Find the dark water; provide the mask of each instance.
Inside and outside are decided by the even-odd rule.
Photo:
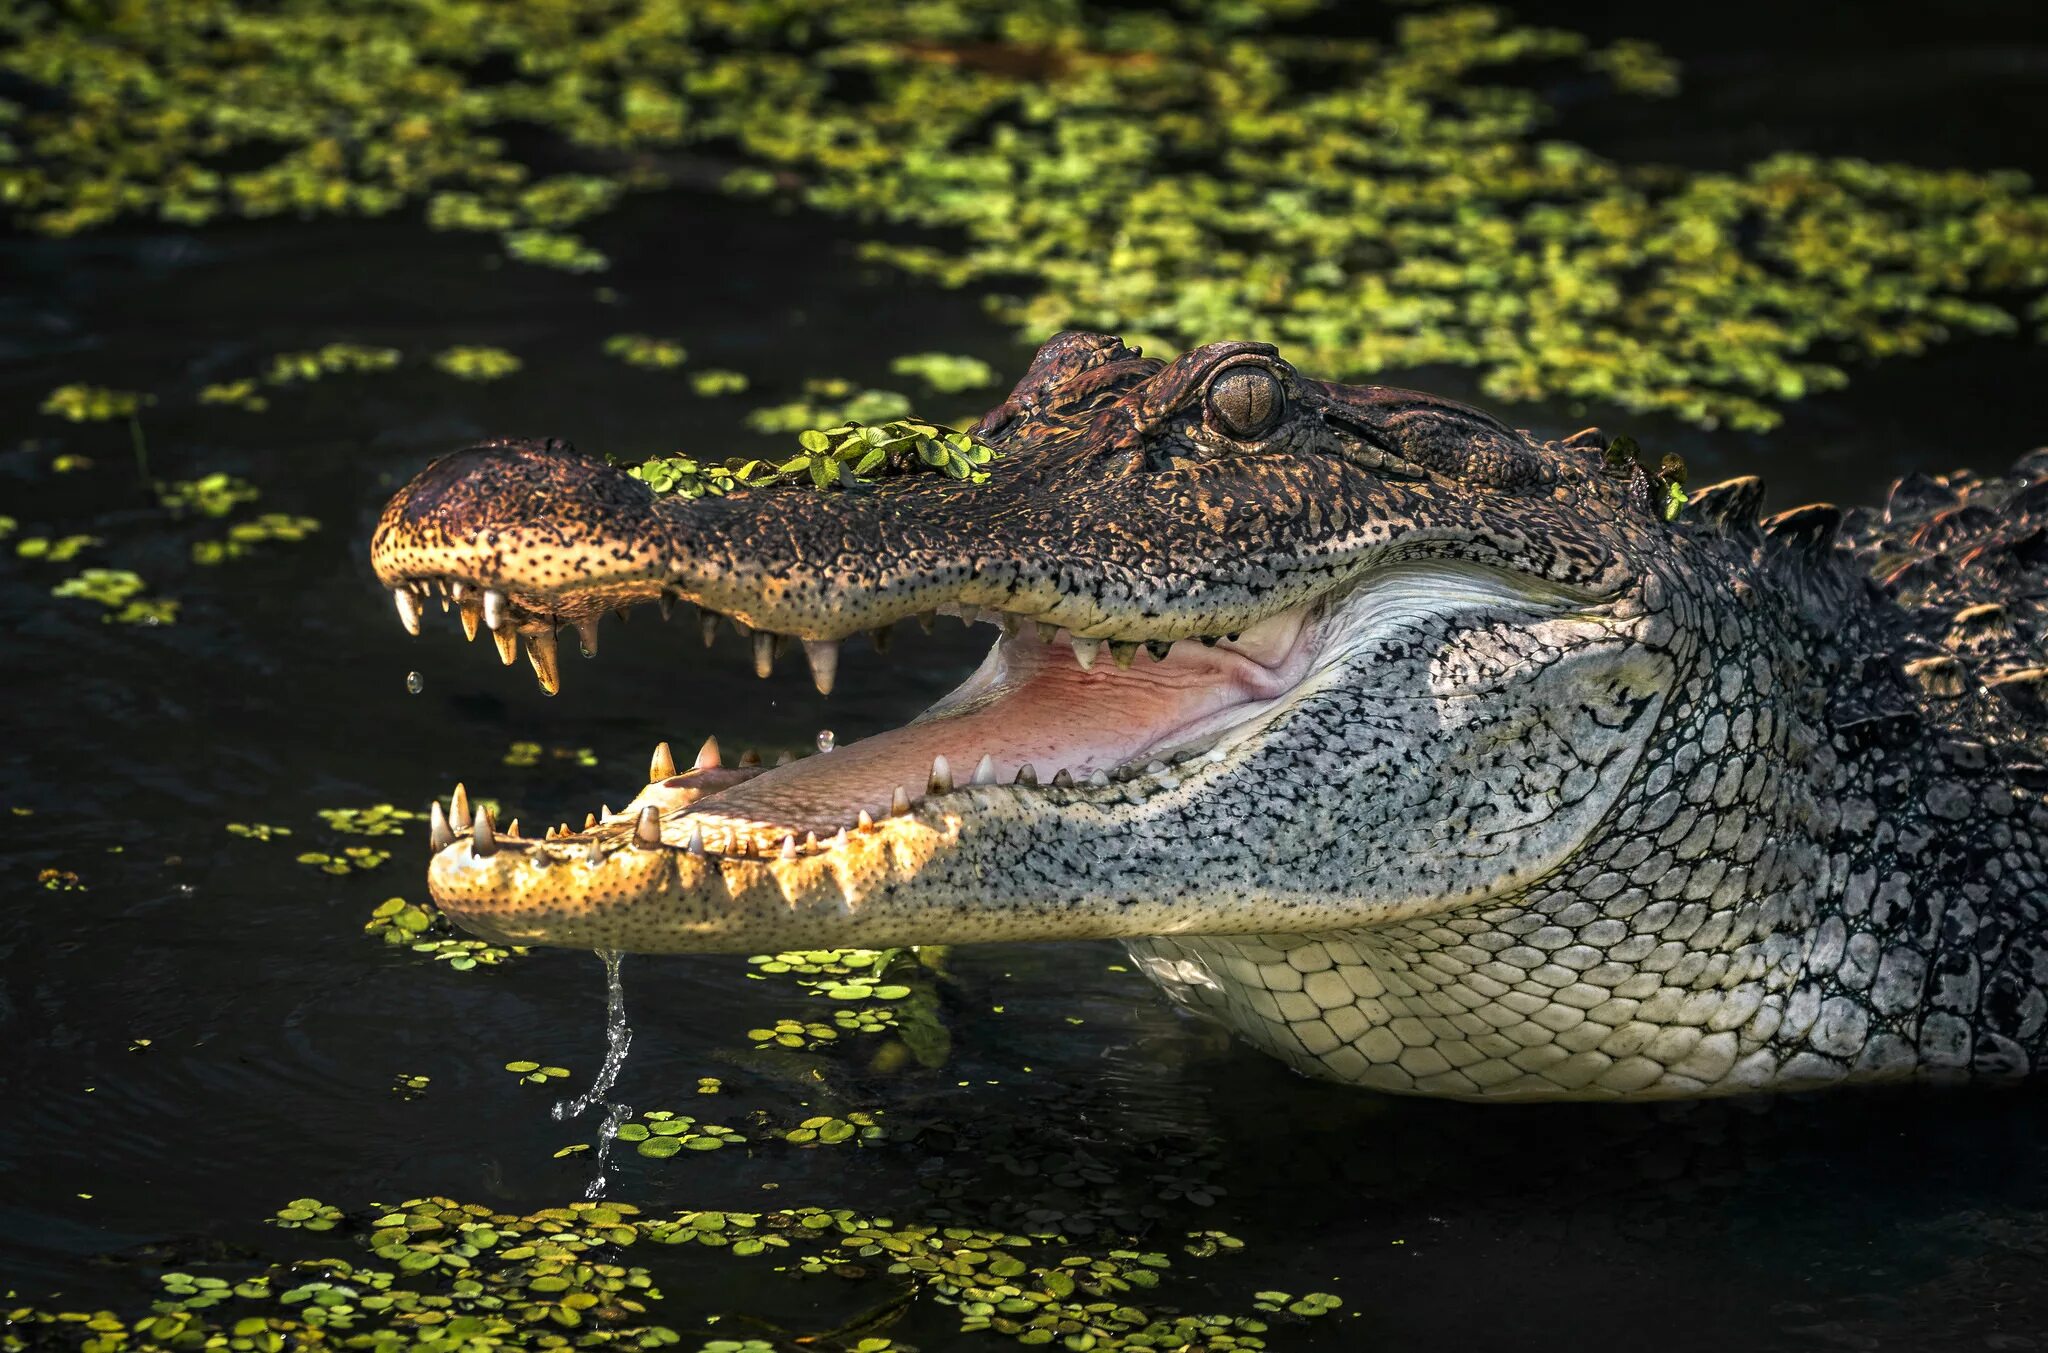
[[[296,223],[1,244],[0,509],[30,534],[105,538],[71,566],[0,558],[0,1290],[139,1309],[155,1282],[149,1254],[273,1254],[263,1216],[301,1194],[350,1208],[432,1192],[523,1210],[581,1196],[591,1166],[550,1153],[588,1135],[499,1068],[518,1056],[594,1072],[604,1037],[601,970],[590,954],[540,953],[496,972],[454,973],[361,934],[377,901],[424,894],[417,832],[376,872],[335,879],[293,861],[301,850],[339,846],[314,811],[443,796],[458,778],[543,821],[629,796],[655,739],[802,749],[826,726],[844,742],[901,721],[967,672],[984,641],[954,627],[904,636],[888,659],[850,651],[829,703],[796,670],[756,683],[736,645],[706,656],[680,627],[608,628],[601,662],[569,659],[559,699],[438,623],[408,640],[362,562],[380,501],[427,458],[482,433],[562,434],[587,447],[642,451],[736,443],[742,410],[825,374],[887,385],[886,354],[923,348],[977,353],[1012,371],[1027,354],[966,298],[908,286],[856,264],[844,224],[680,192],[634,203],[593,232],[617,266],[600,282],[484,263],[474,242],[397,223]],[[1245,1239],[1245,1253],[1183,1274],[1181,1305],[1240,1311],[1260,1287],[1338,1292],[1346,1314],[1273,1336],[1276,1347],[2036,1348],[2048,1339],[2048,1161],[2041,1091],[1879,1094],[1695,1108],[1522,1108],[1406,1103],[1306,1082],[1173,1012],[1105,945],[962,950],[940,991],[955,1050],[943,1068],[882,1073],[851,1053],[826,1060],[823,1079],[748,1047],[745,1029],[817,1006],[723,958],[628,959],[625,984],[637,1038],[618,1093],[633,1105],[691,1111],[698,1076],[723,1077],[725,1115],[880,1109],[906,1140],[879,1149],[622,1159],[611,1195],[653,1207],[845,1206],[903,1216],[1087,1218],[1145,1211],[1158,1238],[1215,1226]],[[1647,119],[1574,104],[1566,132],[1616,154],[1731,165],[1781,147],[2047,170],[2048,41],[2026,6],[1957,4],[1876,21],[1868,7],[1554,10],[1584,28],[1665,38],[1688,64],[1688,94]],[[1866,373],[1764,439],[1649,427],[1646,444],[1685,451],[1699,479],[1761,467],[1780,501],[1868,501],[1907,467],[1997,466],[2048,437],[2041,350],[1977,341]],[[71,427],[34,413],[47,390],[72,380],[178,392],[259,369],[270,353],[342,339],[404,348],[404,370],[280,391],[258,417],[170,398],[143,418],[152,474],[237,473],[264,488],[263,509],[318,517],[318,536],[209,569],[187,561],[194,536],[137,487],[122,425]],[[861,1299],[838,1283],[791,1284],[758,1266],[665,1256],[670,1324],[726,1310],[822,1327]],[[755,380],[747,401],[693,399],[674,376],[630,370],[599,354],[604,336],[633,329],[683,338],[695,367],[737,367]],[[77,566],[130,567],[185,607],[173,627],[102,625],[96,606],[47,594]],[[471,387],[419,360],[454,342],[502,345],[527,359],[516,379]],[[1080,1143],[1114,1182],[1060,1181],[1005,1167]],[[932,1308],[891,1332],[929,1348],[981,1346]],[[501,765],[513,740],[593,750],[599,764]],[[1617,419],[1610,410],[1506,409],[1547,432]],[[1163,1197],[1178,1178],[1221,1188],[1207,1209]],[[232,838],[227,821],[288,824],[289,842]],[[86,891],[45,890],[41,869],[75,870]],[[391,1093],[398,1072],[432,1077],[421,1099]],[[92,456],[93,469],[53,474],[58,451]],[[1459,373],[1422,373],[1445,393],[1468,393]]]

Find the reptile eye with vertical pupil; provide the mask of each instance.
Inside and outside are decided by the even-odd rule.
[[[1210,385],[1208,393],[1209,419],[1219,432],[1238,440],[1255,438],[1270,429],[1278,420],[1284,406],[1284,393],[1277,377],[1264,367],[1246,365],[1228,370]]]

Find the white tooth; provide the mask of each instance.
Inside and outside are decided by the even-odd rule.
[[[658,847],[661,843],[658,809],[650,803],[644,807],[638,817],[635,833],[636,844],[649,848]]]
[[[1145,767],[1147,775],[1158,775],[1164,773],[1168,768],[1164,762],[1157,760],[1153,760]]]
[[[1092,787],[1105,787],[1110,783],[1106,771],[1097,770],[1088,777],[1087,782]]]
[[[797,855],[797,848],[795,839],[793,835],[786,835],[783,840],[780,852],[781,858],[785,860],[794,860]]]
[[[774,636],[765,631],[754,632],[752,646],[754,667],[757,677],[765,679],[771,674],[775,655],[775,641]]]
[[[701,856],[705,851],[702,832],[702,826],[700,822],[693,822],[690,836],[686,848],[689,853]]]
[[[806,840],[804,844],[807,851],[815,851],[818,846],[818,842],[815,832],[807,832]]]
[[[484,591],[484,624],[495,630],[503,629],[508,618],[505,613],[505,594],[494,587],[486,587]]]
[[[707,738],[700,748],[693,767],[698,770],[719,769],[721,765],[719,746],[715,735]]]
[[[829,695],[833,689],[839,652],[838,642],[829,640],[820,641],[804,640],[803,645],[816,687],[821,694]]]
[[[945,756],[941,754],[934,757],[928,783],[928,793],[941,794],[949,792],[953,787],[952,775],[949,764]]]
[[[436,853],[453,843],[454,835],[438,799],[432,802],[430,813],[430,849]]]
[[[576,622],[579,639],[579,648],[584,658],[594,658],[598,652],[600,616],[587,617]]]
[[[859,829],[864,830],[870,829],[873,825],[873,819],[867,810],[863,809],[859,813],[857,819],[857,825]]]
[[[834,849],[843,848],[847,842],[847,831],[843,825],[828,842],[828,847]]]
[[[988,785],[996,783],[996,770],[991,755],[985,754],[977,764],[972,779],[972,783],[978,785]]]
[[[903,786],[897,785],[893,792],[890,811],[892,816],[898,816],[907,815],[910,810],[910,801],[906,791]]]
[[[457,602],[461,602],[468,595],[468,585],[459,580],[452,583],[450,587],[450,595]]]
[[[420,633],[420,613],[418,601],[409,589],[401,587],[393,590],[393,595],[398,615],[402,625],[410,635],[417,637]]]
[[[1084,671],[1092,669],[1102,641],[1075,637],[1071,641],[1077,663]]]

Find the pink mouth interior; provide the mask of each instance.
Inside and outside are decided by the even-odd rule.
[[[970,681],[906,726],[762,773],[692,805],[701,816],[828,834],[852,823],[862,809],[879,819],[887,813],[898,785],[913,802],[925,794],[935,757],[945,757],[956,785],[968,784],[984,756],[992,760],[996,784],[1011,784],[1021,766],[1032,766],[1041,785],[1065,769],[1078,783],[1092,774],[1204,747],[1220,733],[1299,683],[1309,666],[1311,626],[1305,609],[1271,618],[1237,638],[1209,647],[1195,641],[1178,641],[1163,661],[1141,651],[1129,669],[1116,667],[1105,645],[1091,670],[1082,670],[1064,633],[1047,644],[1028,632],[1002,640]]]

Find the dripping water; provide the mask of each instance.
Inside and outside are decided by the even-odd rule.
[[[607,1173],[611,1148],[619,1127],[633,1111],[629,1105],[605,1099],[616,1082],[630,1048],[632,1033],[626,1018],[621,977],[622,952],[597,951],[605,968],[607,983],[606,1055],[589,1089],[573,1099],[556,1102],[551,1113],[557,1122],[583,1116],[593,1105],[602,1102],[607,1111],[597,1133],[595,1174],[584,1195],[588,1200],[602,1197],[608,1182]]]

